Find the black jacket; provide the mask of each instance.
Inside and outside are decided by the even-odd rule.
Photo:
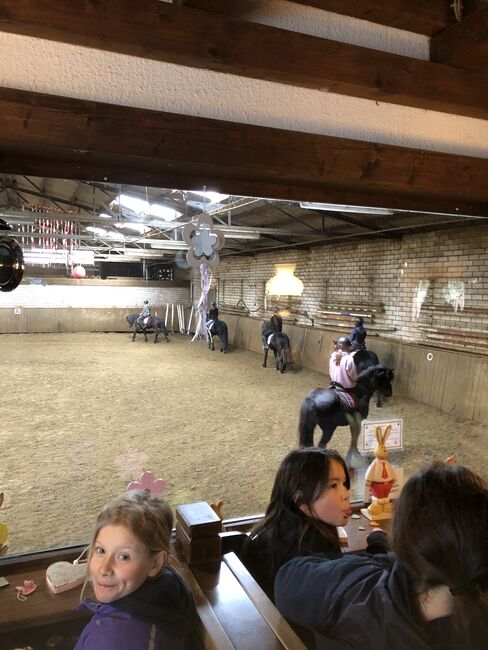
[[[414,598],[411,581],[405,570],[392,554],[381,554],[376,556],[347,555],[338,560],[331,560],[325,557],[296,558],[281,568],[277,576],[275,584],[276,605],[286,618],[306,628],[315,630],[316,650],[460,650],[466,647],[466,640],[456,632],[449,618],[436,619],[425,626],[420,623],[411,605]]]
[[[219,312],[219,311],[217,307],[212,307],[209,311],[207,315],[207,321],[211,320],[215,321],[218,320]]]
[[[157,578],[147,580],[137,590],[122,598],[107,604],[99,604],[92,601],[85,601],[81,607],[86,607],[92,611],[94,615],[83,631],[74,650],[187,650],[194,646],[192,637],[196,623],[196,611],[192,595],[187,589],[178,573],[167,566]]]
[[[355,327],[352,329],[350,338],[351,340],[351,345],[364,345],[367,334],[366,330],[365,330],[364,326],[360,325]]]
[[[267,531],[256,534],[251,533],[241,553],[241,559],[256,581],[272,600],[274,600],[274,579],[280,567],[291,559],[300,555],[307,555],[328,553],[336,557],[340,556],[341,552],[338,540],[336,544],[332,544],[316,528],[310,527],[301,540],[298,538],[297,522],[289,517],[283,517],[279,529],[279,533],[276,539],[271,539]]]

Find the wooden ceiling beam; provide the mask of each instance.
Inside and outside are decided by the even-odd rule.
[[[41,3],[36,0],[3,0],[0,15],[0,30],[200,68],[386,102],[480,118],[488,119],[488,79],[483,75],[429,62],[243,21],[219,14],[152,0],[98,0],[94,2],[74,2],[70,0],[47,0]]]
[[[444,29],[455,22],[455,17],[449,0],[382,0],[290,0],[294,3],[307,6],[396,28],[430,36]],[[234,15],[243,14],[252,7],[252,2],[237,2],[233,0],[180,0],[180,4],[209,11],[225,13],[230,12]]]
[[[430,44],[430,57],[432,61],[443,63],[460,68],[488,73],[488,4],[482,8],[466,17],[460,22],[453,25],[432,38]]]
[[[0,88],[0,173],[18,174],[189,189],[205,186],[232,194],[418,210],[481,215],[488,215],[488,160],[332,137],[147,110],[4,88]]]

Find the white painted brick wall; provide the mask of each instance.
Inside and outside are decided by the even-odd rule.
[[[263,304],[265,282],[274,274],[274,264],[288,262],[297,264],[296,273],[304,283],[304,291],[300,299],[293,299],[292,303],[297,310],[316,315],[321,303],[383,303],[386,312],[377,316],[376,323],[383,328],[397,328],[384,336],[405,341],[419,342],[426,338],[419,326],[444,327],[463,333],[488,333],[488,226],[479,226],[468,228],[404,236],[401,240],[377,239],[315,247],[308,250],[294,250],[257,254],[253,257],[223,257],[213,278],[219,289],[220,304],[234,305],[242,298],[251,310]],[[463,282],[465,287],[465,310],[456,312],[444,299],[444,291],[449,281]],[[412,304],[420,280],[429,280],[431,284],[424,305],[436,307],[437,312],[422,308],[419,320],[412,320]],[[199,275],[194,275],[195,286],[198,290],[195,299],[199,297]],[[310,324],[304,317],[297,317],[297,323]]]
[[[29,284],[23,283],[12,292],[0,293],[0,308],[20,307],[27,308],[64,308],[68,307],[79,308],[131,308],[140,307],[146,298],[151,306],[163,305],[167,303],[181,303],[188,306],[190,300],[189,289],[184,287],[132,287],[60,285]]]

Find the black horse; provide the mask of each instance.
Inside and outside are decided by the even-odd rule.
[[[357,446],[362,420],[368,417],[370,399],[374,392],[380,390],[386,398],[392,395],[393,370],[381,365],[374,365],[364,370],[359,374],[357,386],[347,394],[334,389],[315,388],[305,398],[301,406],[299,424],[299,446],[313,446],[313,436],[316,425],[322,429],[322,436],[319,443],[319,447],[325,447],[329,442],[336,427],[349,425],[351,432],[351,443],[346,458],[346,462],[349,467],[360,466],[363,462]]]
[[[287,365],[293,363],[291,352],[289,338],[286,334],[273,328],[270,321],[264,321],[262,328],[262,332],[264,353],[263,367],[267,368],[267,361],[269,348],[273,351],[275,360],[275,369],[283,373],[285,372]]]
[[[158,337],[161,331],[164,335],[166,342],[169,343],[168,331],[166,328],[164,320],[156,316],[149,316],[142,325],[137,318],[139,318],[138,314],[130,314],[126,317],[130,327],[134,326],[134,331],[132,341],[134,341],[137,333],[142,332],[147,343],[147,334],[148,330],[154,330],[155,336],[154,343],[157,343]]]
[[[226,353],[228,342],[228,330],[227,325],[224,321],[220,320],[215,320],[208,329],[209,333],[209,339],[208,346],[213,352],[215,349],[213,337],[218,336],[220,340],[220,352]]]
[[[378,356],[373,351],[369,351],[363,348],[357,351],[354,355],[354,360],[358,375],[364,370],[372,366],[380,364]],[[381,398],[382,394],[380,388],[376,392],[376,407],[381,408],[382,404]]]

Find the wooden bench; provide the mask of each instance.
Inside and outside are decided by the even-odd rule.
[[[207,650],[284,650],[303,650],[305,647],[235,554],[229,550],[239,552],[247,532],[261,517],[225,521],[227,532],[220,533],[224,555],[223,560],[208,566],[190,567],[180,561],[175,564],[193,593],[199,617],[199,624],[195,640],[195,647]],[[45,579],[46,566],[57,561],[71,561],[79,556],[85,544],[20,556],[5,557],[0,560],[0,574],[8,579],[9,585],[0,589],[0,650],[10,650],[31,644],[36,648],[43,648],[47,639],[55,635],[69,636],[79,634],[88,621],[91,614],[87,611],[77,612],[72,610],[80,603],[80,588],[55,595],[48,590]],[[349,541],[343,552],[360,552],[366,547],[366,537],[370,530],[369,522],[363,517],[351,521],[345,526]],[[26,579],[32,579],[40,586],[25,602],[17,601],[15,587]]]

